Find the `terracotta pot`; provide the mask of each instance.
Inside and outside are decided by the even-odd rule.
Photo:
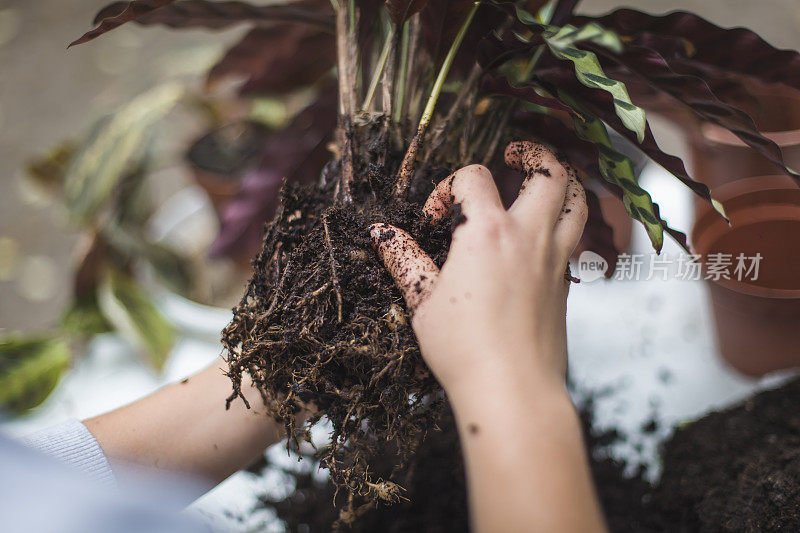
[[[712,123],[701,123],[690,137],[692,175],[712,188],[737,179],[773,174],[777,171],[776,165],[747,145],[729,131]],[[755,101],[740,105],[753,119],[760,131],[768,138],[774,141],[781,148],[785,162],[792,168],[800,168],[800,92],[777,87],[766,87],[762,86],[751,91]]]
[[[704,269],[708,272],[712,253],[732,254],[731,275],[739,253],[749,258],[761,254],[757,279],[752,274],[740,280],[734,274],[730,278],[707,282],[709,286],[720,353],[735,368],[744,374],[758,376],[776,370],[800,366],[800,188],[788,176],[762,176],[732,182],[713,189],[712,194],[722,202],[731,221],[732,227],[708,207],[699,214],[692,233],[692,240],[695,251],[703,256]]]

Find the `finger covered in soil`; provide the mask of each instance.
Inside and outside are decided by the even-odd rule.
[[[439,269],[433,261],[407,232],[393,226],[381,223],[370,226],[370,232],[380,257],[392,276],[405,299],[409,311],[412,315],[419,305],[429,297],[439,273]]]

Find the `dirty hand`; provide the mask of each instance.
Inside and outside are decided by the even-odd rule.
[[[569,282],[564,279],[567,261],[582,233],[587,216],[585,193],[574,171],[545,147],[528,141],[509,144],[505,154],[507,164],[522,171],[526,177],[519,195],[508,211],[504,209],[490,172],[481,165],[469,165],[438,184],[423,208],[434,224],[442,220],[453,205],[459,204],[466,220],[455,228],[448,257],[440,271],[408,233],[387,224],[374,224],[370,230],[380,256],[401,289],[413,318],[412,324],[426,362],[448,393],[492,383],[511,383],[539,378],[548,383],[563,383],[566,361],[565,311]]]
[[[478,164],[463,168],[437,186],[423,208],[435,224],[457,203],[467,219],[455,228],[449,254],[441,272],[406,232],[380,223],[370,228],[379,253],[406,299],[423,356],[446,391],[453,407],[465,460],[473,531],[605,531],[600,505],[594,493],[579,422],[564,385],[566,358],[565,312],[568,283],[564,277],[567,261],[582,233],[587,216],[586,196],[573,170],[559,162],[552,152],[531,142],[513,143],[506,150],[506,163],[525,172],[526,179],[515,203],[505,212],[489,171]]]

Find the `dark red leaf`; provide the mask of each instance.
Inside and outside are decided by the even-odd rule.
[[[724,102],[746,110],[758,107],[758,98],[752,94],[751,90],[747,87],[746,78],[705,65],[679,60],[673,60],[668,62],[674,71],[682,74],[695,76],[704,80],[717,98]]]
[[[334,25],[329,2],[317,5],[307,2],[300,2],[292,4],[256,5],[238,1],[217,2],[205,0],[178,0],[162,8],[148,13],[134,20],[139,25],[163,25],[173,28],[201,28],[220,29],[244,22],[293,22],[310,24],[333,33]],[[95,19],[95,24],[106,18],[116,16],[124,10],[129,2],[114,2],[99,12]]]
[[[235,78],[246,80],[240,91],[245,94],[257,93],[280,94],[313,84],[332,69],[335,63],[336,50],[333,36],[314,27],[305,25],[283,25],[269,28],[255,28],[248,32],[241,41],[228,50],[224,56],[210,71],[207,78],[207,83],[212,86],[224,79]]]
[[[318,100],[297,115],[284,130],[275,133],[265,145],[261,161],[257,168],[243,178],[242,189],[232,203],[227,206],[221,218],[220,234],[211,249],[212,256],[251,256],[260,244],[264,223],[271,219],[278,205],[278,195],[283,181],[309,184],[318,180],[322,169],[331,157],[327,147],[336,124],[337,116],[337,95],[334,87],[328,86],[320,95]]]
[[[126,23],[137,19],[173,2],[175,0],[136,0],[130,2],[120,11],[114,11],[112,16],[103,19],[96,28],[86,33],[78,39],[70,43],[69,47],[90,41]]]
[[[636,133],[627,128],[621,121],[615,111],[612,97],[607,91],[587,87],[578,81],[572,72],[565,69],[550,69],[546,71],[537,71],[536,75],[547,89],[553,94],[557,94],[559,89],[565,92],[578,101],[589,112],[603,121],[618,133],[629,140],[653,160],[667,170],[699,196],[707,201],[711,200],[709,189],[705,184],[696,181],[690,177],[681,159],[666,153],[661,150],[647,125],[643,142],[639,143],[636,137]]]
[[[491,33],[479,42],[477,50],[477,60],[484,70],[488,71],[513,58],[524,57],[530,58],[532,53],[532,47],[545,43],[541,33],[537,34],[531,36],[528,41],[522,41],[514,36],[512,32],[508,31],[499,37],[496,33]]]
[[[692,53],[683,62],[708,66],[769,82],[780,83],[800,90],[800,55],[796,51],[776,49],[751,30],[740,28],[722,28],[694,14],[680,11],[658,16],[631,9],[620,9],[601,17],[576,16],[569,21],[574,24],[584,24],[588,22],[596,22],[625,36],[633,37],[646,32],[654,35],[684,39],[692,44]]]
[[[388,12],[393,23],[399,25],[403,24],[406,20],[424,8],[427,3],[427,0],[385,0],[385,5]]]
[[[659,208],[658,204],[654,204],[654,209],[657,216],[661,221],[661,224],[665,232],[673,238],[679,246],[681,246],[686,252],[692,254],[691,249],[688,243],[688,239],[686,234],[669,226],[667,222],[660,216]]]
[[[564,24],[567,20],[573,16],[573,12],[580,0],[558,0],[553,12],[552,18],[550,22],[553,25],[560,26]]]
[[[556,99],[543,96],[537,93],[533,86],[529,86],[515,87],[510,84],[507,78],[498,78],[486,75],[482,81],[481,90],[482,94],[509,96],[547,108],[573,113],[572,109]]]
[[[621,54],[616,54],[605,48],[586,43],[585,47],[623,65],[629,70],[645,79],[650,85],[668,94],[689,107],[702,118],[729,130],[746,143],[778,166],[785,172],[795,177],[799,177],[784,164],[780,148],[776,143],[760,134],[752,118],[743,111],[719,100],[704,81],[698,77],[680,74],[672,70],[666,60],[654,50],[639,46],[627,46]]]

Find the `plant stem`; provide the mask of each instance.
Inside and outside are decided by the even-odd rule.
[[[405,97],[401,115],[409,124],[418,122],[421,112],[421,101],[426,89],[423,79],[424,69],[417,68],[417,64],[422,38],[422,29],[419,15],[418,15],[409,20],[409,48],[407,60],[407,75]],[[416,132],[409,132],[410,135]]]
[[[395,196],[403,196],[408,190],[414,170],[414,163],[428,127],[432,118],[435,107],[452,64],[467,31],[481,2],[477,0],[472,6],[455,39],[451,45],[436,79],[422,116],[415,136],[412,141],[400,167],[395,188]]]
[[[355,27],[355,20],[348,20],[355,12],[351,9],[346,9],[340,4],[336,14],[337,40],[337,62],[339,89],[339,115],[338,136],[341,149],[342,173],[340,180],[339,194],[345,203],[352,203],[350,188],[354,175],[352,137],[352,115],[355,108],[355,58],[356,48],[354,35],[350,30],[350,26]],[[355,0],[346,0],[353,6]]]
[[[401,42],[400,65],[400,69],[398,81],[397,99],[393,118],[395,123],[399,123],[402,117],[402,112],[405,99],[406,81],[409,52],[410,28],[410,22],[406,21],[403,26]]]
[[[361,112],[367,112],[372,103],[379,82],[383,73],[395,34],[395,29],[393,26],[385,41],[369,86],[368,90],[361,108]]]
[[[430,96],[427,103],[420,121],[420,125],[429,125],[437,102],[449,71],[466,33],[481,2],[474,2],[454,41],[451,46],[436,79]]]
[[[397,59],[397,53],[400,43],[400,34],[395,26],[390,37],[390,45],[387,64],[384,69],[381,82],[382,92],[382,110],[384,117],[384,124],[388,127],[392,116],[396,81]]]

